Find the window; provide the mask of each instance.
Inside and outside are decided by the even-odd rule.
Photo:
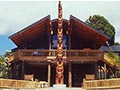
[[[57,35],[53,35],[52,38],[52,49],[57,49]],[[65,35],[63,35],[63,44],[62,42],[63,46],[63,49],[67,49],[66,40],[67,42],[67,36]]]

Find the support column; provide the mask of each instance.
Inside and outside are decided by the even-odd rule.
[[[22,68],[21,71],[22,69],[21,77],[24,81],[24,61],[22,61],[21,65],[22,63]]]
[[[50,83],[51,79],[50,81],[51,75],[51,65],[52,64],[48,63],[48,85],[50,88]]]
[[[17,72],[17,64],[18,63],[14,62],[13,67],[13,79],[18,79]]]
[[[51,41],[52,43],[51,39],[52,41],[51,35],[53,35],[52,26],[52,22],[50,21],[49,25],[50,23],[49,31],[50,29],[49,36],[49,49],[51,49],[52,45]]]
[[[96,62],[95,65],[95,79],[98,79],[98,67]]]
[[[14,62],[13,67],[13,79],[16,79],[16,62]]]
[[[72,86],[72,72],[71,63],[69,63],[69,71],[68,75],[69,73],[68,78],[68,87],[71,88]]]
[[[102,73],[102,66],[100,64],[100,78],[101,80],[103,76]]]
[[[106,64],[104,62],[104,74],[105,74],[104,78],[106,79]]]
[[[68,36],[69,40],[68,43],[69,41],[68,48],[71,49],[71,35]]]
[[[51,35],[49,35],[49,49],[51,49]]]
[[[70,22],[68,22],[68,49],[71,49],[71,31]]]
[[[98,75],[98,79],[101,79],[101,73],[100,64],[98,67],[99,71],[98,69],[99,74]]]
[[[50,21],[49,25],[50,24],[49,30],[51,31],[49,32],[49,49],[50,51],[49,51],[49,56],[51,56],[52,55],[51,48],[52,48],[52,43],[51,42],[52,42],[52,39],[51,36],[53,34],[53,31],[52,31],[52,22]],[[50,87],[50,82],[51,82],[51,65],[50,62],[48,62],[48,78],[47,77],[48,87]],[[50,60],[50,61],[52,61]],[[48,60],[49,61],[49,60]]]

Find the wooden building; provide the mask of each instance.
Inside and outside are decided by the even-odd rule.
[[[111,47],[111,51],[119,55],[117,56],[120,56],[120,45],[111,45],[113,46],[109,46]],[[101,46],[100,49],[101,50],[107,52],[109,52],[109,47],[105,46]]]
[[[13,51],[9,57],[9,62],[11,63],[10,68],[11,66],[11,78],[16,79],[25,79],[26,75],[31,75],[33,78],[33,80],[46,81],[48,82],[49,86],[51,86],[55,83],[56,63],[55,57],[56,59],[57,37],[57,27],[58,19],[54,19],[52,20],[50,19],[50,15],[49,15],[38,21],[18,32],[9,37],[17,46],[17,49],[13,49]],[[92,28],[77,18],[71,15],[69,20],[65,19],[63,19],[63,43],[64,53],[63,57],[64,61],[64,80],[65,84],[69,87],[78,87],[82,86],[83,78],[90,79],[98,79],[107,78],[107,71],[104,76],[103,78],[102,71],[102,67],[106,68],[110,68],[112,70],[114,70],[115,66],[115,64],[111,63],[111,61],[103,57],[105,57],[105,53],[103,51],[99,50],[100,47],[105,44],[105,42],[109,40],[110,38],[101,32],[98,31]],[[108,70],[109,73],[109,69]]]

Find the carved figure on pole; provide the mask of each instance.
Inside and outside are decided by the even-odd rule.
[[[62,25],[63,27],[62,14],[62,8],[61,1],[59,1],[58,10],[58,26],[57,39],[57,50],[56,63],[56,84],[64,84],[64,68],[63,55],[63,47],[62,43],[63,33],[63,29]]]

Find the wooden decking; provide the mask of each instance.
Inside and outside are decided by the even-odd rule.
[[[102,60],[102,61],[111,65],[112,66],[118,65],[108,56],[107,55],[107,54],[99,50],[84,49],[82,50],[64,50],[63,53],[63,58],[66,63],[66,61],[69,62],[97,62],[98,60]],[[42,62],[49,62],[47,61],[55,62],[56,56],[56,50],[35,50],[31,49],[23,50],[25,49],[21,49],[13,53],[11,53],[9,57],[7,58],[9,58],[9,62],[10,62],[14,60],[38,60]]]
[[[13,53],[9,56],[9,62],[13,61],[14,60],[35,60],[46,61],[50,60],[54,61],[56,57],[56,50],[19,50]],[[103,52],[102,52],[98,50],[64,50],[64,52],[63,57],[64,61],[72,61],[76,62],[85,61],[83,62],[89,61],[93,61],[100,60],[103,56]]]
[[[96,90],[100,89],[98,90],[105,89],[115,89],[119,88],[120,90],[120,78],[112,78],[114,79],[109,79],[95,80],[85,80],[84,78],[83,82],[83,86],[85,90]]]

